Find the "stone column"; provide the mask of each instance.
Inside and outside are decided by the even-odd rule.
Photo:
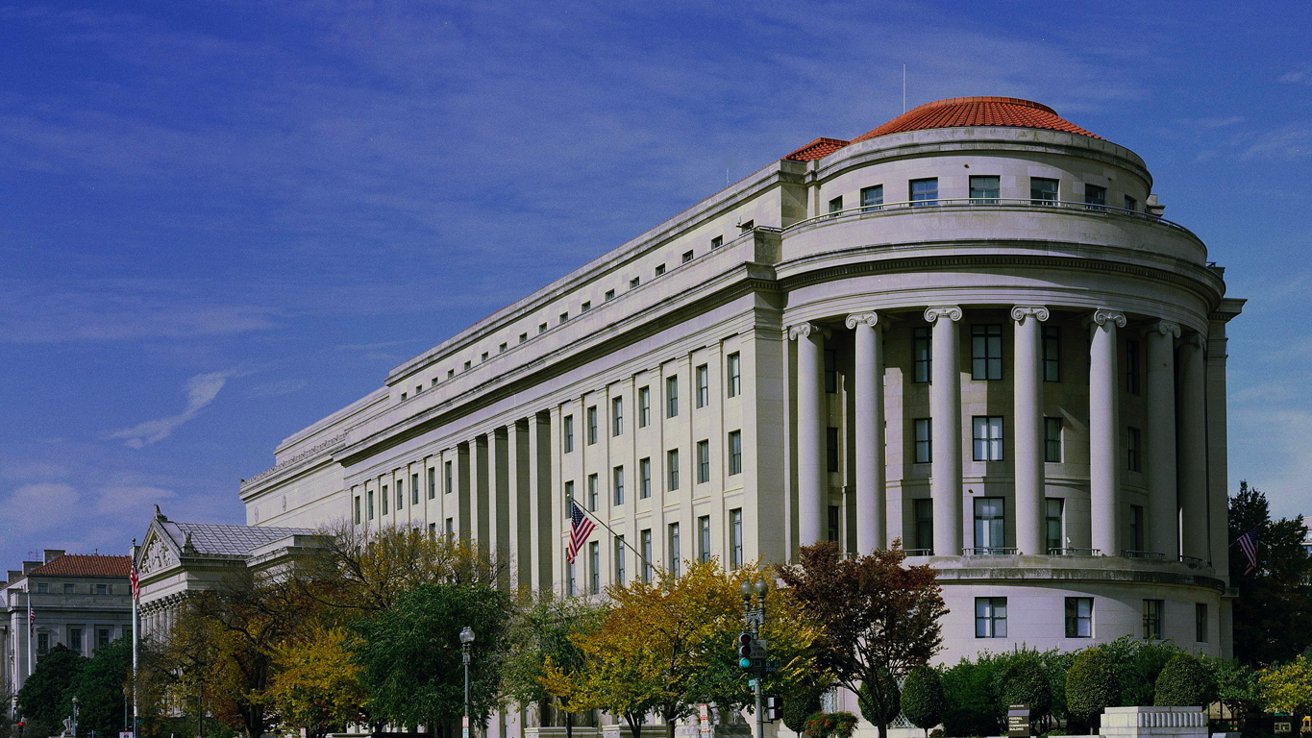
[[[1172,558],[1179,555],[1179,525],[1178,510],[1174,342],[1180,335],[1180,325],[1169,321],[1159,321],[1147,331],[1147,360],[1146,389],[1147,395],[1146,432],[1146,475],[1149,495],[1148,548]]]
[[[934,510],[934,554],[941,556],[960,556],[962,551],[961,482],[961,444],[960,381],[957,322],[963,317],[959,306],[936,306],[927,308],[924,314],[926,320],[933,324],[931,346],[931,383],[930,394],[932,459],[931,468],[931,494]]]
[[[1010,313],[1014,323],[1015,349],[1014,353],[1015,501],[1016,545],[1021,554],[1046,554],[1044,527],[1044,462],[1045,458],[1041,388],[1042,377],[1041,322],[1049,319],[1049,310],[1042,306],[1015,306]]]
[[[1092,337],[1090,347],[1090,378],[1089,382],[1090,494],[1091,545],[1105,555],[1120,556],[1120,472],[1125,461],[1120,445],[1118,402],[1117,329],[1127,325],[1124,313],[1099,308],[1092,316]]]
[[[878,548],[886,547],[885,445],[883,407],[883,377],[882,334],[876,312],[849,315],[846,320],[847,328],[855,330],[855,438],[856,540],[858,553],[866,554]]]
[[[1179,348],[1179,384],[1178,407],[1180,467],[1179,474],[1181,518],[1181,553],[1204,560],[1210,558],[1207,519],[1207,484],[1205,367],[1202,337],[1196,333],[1185,337]]]
[[[825,540],[827,473],[824,456],[825,450],[825,431],[823,377],[823,331],[817,326],[808,322],[790,327],[789,338],[797,340],[797,358],[795,379],[797,408],[796,439],[798,478],[798,547],[812,544]]]

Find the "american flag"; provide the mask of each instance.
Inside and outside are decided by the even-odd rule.
[[[1247,562],[1247,567],[1244,572],[1244,576],[1257,569],[1258,540],[1257,537],[1257,529],[1255,528],[1240,536],[1237,543]]]
[[[130,569],[130,583],[131,591],[134,601],[139,601],[139,576],[138,571],[133,564]]]
[[[571,530],[566,552],[567,561],[572,564],[575,560],[578,552],[583,546],[596,526],[593,520],[584,513],[577,503],[571,500]]]
[[[29,630],[33,633],[35,629],[36,617],[36,611],[29,607],[29,611],[28,615],[29,623]]]

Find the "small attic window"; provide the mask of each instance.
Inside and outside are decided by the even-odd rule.
[[[690,250],[683,253],[682,256],[681,263],[687,263],[693,260],[694,256],[694,251]]]
[[[710,247],[712,250],[717,249],[723,246],[723,235],[718,235],[710,240]]]
[[[666,269],[665,264],[661,263],[655,267],[655,276],[658,277],[664,274]]]

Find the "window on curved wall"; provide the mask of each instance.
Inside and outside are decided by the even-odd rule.
[[[913,207],[929,206],[937,204],[938,198],[938,178],[933,178],[909,180],[909,201]]]
[[[1092,638],[1093,602],[1092,598],[1084,597],[1066,597],[1065,602],[1065,637],[1070,638]]]
[[[974,546],[978,549],[997,549],[1005,547],[1005,502],[1003,498],[997,497],[974,498]]]
[[[980,638],[1007,638],[1007,597],[982,597],[975,599],[975,637]]]
[[[1088,210],[1094,210],[1101,211],[1106,209],[1106,188],[1097,185],[1085,184],[1085,197],[1084,201]]]
[[[862,188],[860,192],[861,206],[864,211],[873,211],[882,209],[884,202],[884,189],[882,184]]]
[[[982,205],[997,204],[1000,196],[1000,177],[995,175],[977,175],[969,177],[970,202],[974,205]]]
[[[972,325],[972,380],[998,380],[1003,379],[1002,328],[999,324]]]
[[[1036,205],[1055,204],[1058,199],[1058,180],[1046,178],[1032,177],[1030,181],[1031,197],[1031,203]]]

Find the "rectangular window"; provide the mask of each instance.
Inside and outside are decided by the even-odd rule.
[[[640,499],[646,499],[651,497],[651,462],[650,458],[644,458],[639,460]]]
[[[588,312],[591,308],[591,301],[585,301],[581,304],[581,308],[580,312]]]
[[[594,473],[587,476],[587,488],[588,506],[589,510],[595,512],[598,506],[599,498],[599,490],[598,475]]]
[[[1059,417],[1044,417],[1044,462],[1057,463],[1062,462],[1062,445],[1063,419]]]
[[[1086,207],[1090,210],[1105,210],[1106,202],[1106,188],[1101,186],[1085,184],[1085,201]]]
[[[931,382],[932,350],[931,330],[927,327],[917,327],[912,330],[913,382],[918,383],[927,383]]]
[[[75,585],[72,583],[63,583],[63,594],[73,594],[75,591]]]
[[[1125,342],[1126,378],[1126,391],[1137,396],[1140,392],[1140,359],[1139,345],[1137,340],[1130,339]]]
[[[648,583],[652,582],[653,568],[651,564],[653,552],[652,532],[651,529],[643,529],[640,533],[640,545],[643,561],[640,562],[642,569],[642,581]]]
[[[676,449],[667,451],[667,489],[673,491],[679,489],[679,451]]]
[[[1143,506],[1137,505],[1130,505],[1130,532],[1128,543],[1135,551],[1142,551],[1146,549],[1145,535],[1146,531],[1144,523],[1144,510]]]
[[[586,445],[593,445],[597,443],[598,437],[598,415],[596,406],[587,407],[586,414]]]
[[[934,532],[933,503],[932,499],[915,499],[913,503],[915,548],[932,553],[934,546]]]
[[[37,585],[37,593],[42,594],[48,593],[49,589],[49,584],[46,582],[38,582]]]
[[[49,650],[49,634],[42,632],[37,634],[37,651],[38,655],[43,656],[47,654]]]
[[[972,380],[1001,380],[1003,375],[1002,327],[996,324],[972,325]]]
[[[1065,602],[1065,637],[1070,638],[1092,638],[1092,632],[1093,602],[1092,598],[1082,597],[1066,597]]]
[[[446,461],[444,465],[444,495],[452,492],[454,488],[454,469],[452,461]]]
[[[837,394],[837,380],[836,351],[827,349],[823,352],[824,368],[825,390],[828,394]]]
[[[830,200],[828,204],[828,212],[831,214],[842,212],[843,208],[843,200],[842,196],[840,196]]]
[[[710,560],[711,554],[711,527],[710,516],[702,516],[698,518],[698,561],[704,563]]]
[[[411,477],[411,503],[417,505],[420,501],[420,487],[419,480],[420,478],[418,473],[413,473]]]
[[[974,498],[974,546],[978,549],[997,549],[1005,547],[1005,503],[1003,498],[997,497]]]
[[[696,367],[695,371],[696,389],[696,408],[705,408],[709,403],[709,370],[707,364],[703,364]]]
[[[1045,498],[1045,533],[1046,553],[1051,553],[1051,551],[1065,548],[1064,519],[1064,500],[1060,498]]]
[[[655,267],[654,271],[654,275],[657,277],[661,276],[665,274],[666,268],[665,264],[660,264]]]
[[[434,522],[428,524],[428,535],[430,539],[435,539],[437,534],[437,524]]]
[[[617,585],[624,586],[626,579],[626,549],[624,536],[618,534],[614,539],[614,580]]]
[[[936,204],[938,197],[938,182],[937,178],[909,180],[909,199],[913,207],[919,207]]]
[[[1126,438],[1127,470],[1135,472],[1139,472],[1141,468],[1141,449],[1142,449],[1140,429],[1133,427],[1128,427]]]
[[[68,630],[68,646],[74,653],[83,654],[83,628],[71,627]]]
[[[613,505],[624,505],[624,470],[623,466],[618,466],[613,468]]]
[[[1043,326],[1042,331],[1042,351],[1043,381],[1048,382],[1060,382],[1060,329],[1055,326]]]
[[[546,332],[548,328],[547,323],[540,323],[538,327],[538,334],[542,334]]]
[[[735,570],[743,565],[743,531],[742,508],[730,509],[729,515],[730,525],[730,567]]]
[[[736,430],[730,432],[727,439],[728,451],[728,474],[731,476],[740,474],[742,470],[742,454],[741,431]]]
[[[405,500],[404,489],[404,483],[403,479],[396,479],[396,508],[398,512],[403,508]]]
[[[601,590],[600,581],[600,559],[599,542],[594,541],[589,543],[589,570],[590,582],[589,593],[593,595],[599,594]]]
[[[572,597],[576,595],[577,590],[576,573],[576,567],[574,562],[567,562],[567,595]]]
[[[742,232],[748,231],[754,229],[754,220],[749,220],[742,223],[738,226]]]
[[[1000,177],[992,175],[969,176],[970,200],[971,204],[998,204],[1000,192]]]
[[[710,242],[710,248],[713,250],[720,248],[723,244],[723,238],[722,234],[712,238]]]
[[[112,632],[110,628],[102,628],[104,627],[96,629],[96,647],[99,648],[106,646],[112,641]]]
[[[95,585],[95,595],[109,595],[109,585],[107,584],[99,583]]]
[[[574,449],[574,424],[572,415],[566,415],[562,420],[562,444],[564,453],[571,453]]]
[[[380,490],[381,510],[381,514],[385,515],[388,513],[389,497],[389,490],[388,485],[382,485]]]
[[[1123,205],[1124,209],[1131,212],[1137,211],[1138,207],[1136,199],[1128,195],[1124,195]]]
[[[973,460],[978,461],[1003,461],[1003,418],[999,416],[974,416],[972,421],[973,429]]]
[[[666,392],[667,418],[675,418],[678,414],[678,380],[677,376],[672,376],[666,378]]]
[[[861,206],[864,211],[873,211],[882,209],[884,198],[883,184],[863,188],[860,190]]]
[[[1058,180],[1045,178],[1031,177],[1031,204],[1037,205],[1048,204],[1055,204],[1058,199]]]
[[[361,497],[357,494],[354,498],[353,521],[356,525],[360,524],[362,520],[361,513]]]
[[[727,389],[727,396],[731,398],[736,397],[741,393],[741,362],[739,353],[735,352],[728,355],[726,361]]]
[[[975,637],[980,638],[1007,638],[1007,599],[1003,597],[982,597],[975,599]]]
[[[455,534],[455,530],[454,517],[447,517],[444,521],[444,532],[448,539],[454,538]]]
[[[640,277],[632,277],[629,283],[629,289],[636,289],[640,284]]]
[[[623,397],[617,397],[612,399],[612,436],[618,436],[623,434]]]
[[[1207,626],[1208,622],[1207,613],[1207,605],[1204,603],[1196,603],[1195,608],[1195,638],[1196,642],[1203,643],[1207,643]]]
[[[436,495],[436,467],[429,467],[427,470],[428,499],[435,499]]]
[[[710,465],[709,440],[698,441],[696,446],[697,460],[697,483],[706,483],[710,481]]]
[[[678,522],[668,524],[667,536],[669,567],[669,572],[675,577],[681,576],[681,546],[680,527]]]
[[[568,519],[571,515],[569,503],[575,500],[574,489],[574,481],[571,480],[564,483],[564,489],[566,501],[566,510],[565,515]]]
[[[616,295],[615,289],[609,289],[604,292],[603,301],[608,302],[614,299]]]
[[[918,418],[913,420],[914,438],[914,463],[932,463],[932,424],[930,418]]]
[[[370,520],[374,519],[374,492],[370,489],[367,493],[367,516]]]
[[[838,542],[842,539],[840,537],[841,512],[840,507],[835,505],[829,505],[827,509],[827,540],[831,542]]]
[[[638,422],[640,428],[647,427],[650,422],[650,386],[644,386],[639,388],[638,393]]]
[[[1142,603],[1142,638],[1162,640],[1164,601],[1159,599],[1144,599]]]
[[[569,313],[567,311],[559,314],[558,319],[559,324],[562,324],[568,321],[569,317]]]
[[[840,469],[840,443],[839,428],[835,427],[826,427],[826,461],[827,471],[832,472],[838,472]]]
[[[681,263],[687,263],[693,260],[694,256],[694,251],[690,250],[683,253],[681,259]]]

